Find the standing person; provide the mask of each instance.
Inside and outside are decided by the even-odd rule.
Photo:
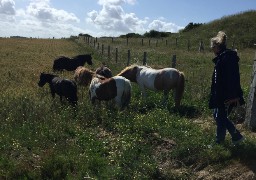
[[[241,105],[245,103],[240,83],[239,64],[239,58],[236,51],[231,50],[226,48],[226,44],[227,36],[224,32],[220,31],[216,37],[211,38],[211,48],[216,56],[213,60],[214,64],[215,64],[213,73],[212,78],[211,91],[209,103],[209,108],[213,110],[213,115],[217,125],[216,136],[216,143],[219,144],[225,141],[226,131],[227,129],[230,134],[234,145],[240,143],[244,139],[240,132],[236,128],[232,122],[228,119],[228,115],[229,115],[233,107]]]

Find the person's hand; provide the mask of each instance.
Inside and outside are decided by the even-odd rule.
[[[239,106],[241,104],[239,102],[240,98],[233,98],[235,99],[230,99],[225,101],[224,104],[229,106],[230,105],[232,104],[236,106]]]

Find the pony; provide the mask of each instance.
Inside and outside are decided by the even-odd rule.
[[[48,83],[51,91],[51,94],[53,98],[55,97],[55,93],[59,95],[60,96],[60,100],[62,103],[62,96],[64,96],[73,106],[77,105],[77,99],[78,101],[77,94],[77,87],[76,83],[72,80],[66,79],[61,78],[56,75],[45,73],[41,73],[40,75],[40,79],[37,86],[42,87],[47,83]]]
[[[156,91],[163,91],[164,99],[163,97],[163,102],[166,103],[168,98],[169,91],[172,89],[175,92],[174,97],[175,103],[175,107],[179,107],[184,92],[185,78],[184,73],[179,71],[179,70],[172,68],[154,69],[150,67],[134,65],[131,65],[122,70],[117,76],[122,76],[128,79],[132,82],[134,82],[138,84],[142,93],[143,97],[146,97],[146,93],[145,89],[148,89]]]
[[[104,65],[96,69],[96,71],[94,72],[90,70],[89,69],[82,66],[77,67],[74,74],[74,79],[77,83],[78,85],[87,86],[89,85],[93,77],[93,76],[97,76],[102,79],[107,78],[113,77],[110,69]]]
[[[90,84],[93,77],[94,75],[95,77],[95,72],[92,71],[87,68],[83,67],[84,66],[80,66],[76,68],[74,75],[74,79],[78,85],[87,86]]]
[[[96,69],[95,73],[105,77],[108,78],[114,77],[113,76],[111,70],[104,64],[102,64],[102,66]]]
[[[122,110],[129,105],[131,97],[131,84],[129,80],[125,78],[120,76],[116,76],[109,78],[102,78],[95,76],[92,80],[90,84],[89,91],[90,101],[91,99],[92,104],[94,104],[96,99],[97,100],[102,101],[107,101],[114,100],[116,105],[118,106],[120,110]]]
[[[87,64],[92,65],[92,58],[91,54],[85,54],[83,55],[78,55],[72,58],[67,57],[65,56],[61,56],[56,58],[53,63],[53,71],[63,71],[64,69],[68,71],[73,71],[79,66],[84,66],[85,62],[87,62]]]

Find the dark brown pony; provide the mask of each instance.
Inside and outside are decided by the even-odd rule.
[[[102,66],[96,69],[95,73],[105,77],[108,78],[114,77],[113,76],[111,70],[104,64],[102,64]]]
[[[50,88],[53,99],[57,93],[60,97],[60,101],[62,101],[62,96],[64,96],[73,106],[76,105],[77,105],[77,99],[78,101],[77,94],[77,88],[76,83],[72,80],[65,79],[61,78],[56,75],[44,73],[41,73],[40,75],[40,79],[37,86],[42,87],[47,83],[48,83]]]
[[[87,54],[83,55],[79,55],[72,58],[67,57],[65,56],[61,56],[55,59],[53,65],[53,71],[64,71],[62,70],[72,71],[76,70],[77,67],[82,66],[86,63],[90,65],[92,65],[92,58],[91,54]]]

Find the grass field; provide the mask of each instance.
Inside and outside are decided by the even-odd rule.
[[[99,39],[100,44],[112,45],[112,52],[117,46],[119,50],[118,62],[116,63],[113,55],[109,58],[85,43],[66,39],[10,39],[0,38],[0,77],[0,118],[1,122],[0,131],[0,179],[155,179],[197,179],[201,171],[210,167],[213,174],[225,168],[227,164],[241,164],[249,169],[248,162],[254,164],[256,145],[255,135],[240,125],[239,128],[246,137],[245,143],[239,147],[233,147],[228,136],[226,143],[222,146],[208,147],[214,142],[215,132],[215,125],[208,107],[208,97],[213,66],[211,61],[213,54],[206,49],[204,53],[200,53],[195,50],[188,51],[163,45],[165,41],[157,46],[141,46],[138,39],[133,39],[134,43],[127,46],[125,40],[121,42],[104,39]],[[167,107],[161,107],[162,93],[149,92],[146,102],[142,101],[140,92],[136,84],[132,84],[132,99],[129,109],[120,112],[103,104],[99,107],[93,108],[88,99],[87,88],[79,87],[78,98],[78,108],[74,111],[65,101],[62,105],[57,97],[53,100],[50,95],[48,86],[39,89],[38,84],[40,72],[52,72],[52,64],[54,58],[61,55],[72,56],[83,53],[92,53],[94,64],[91,69],[98,68],[104,61],[116,75],[127,65],[127,49],[131,50],[131,63],[142,63],[143,52],[147,52],[147,62],[150,67],[163,67],[170,66],[172,55],[177,54],[177,68],[185,73],[186,79],[185,93],[180,110],[175,109],[172,94]],[[246,100],[249,92],[254,54],[253,49],[239,49],[241,80]],[[73,72],[65,72],[58,75],[68,78],[73,78]],[[226,173],[216,177],[227,177]],[[233,114],[234,122],[237,117]]]

